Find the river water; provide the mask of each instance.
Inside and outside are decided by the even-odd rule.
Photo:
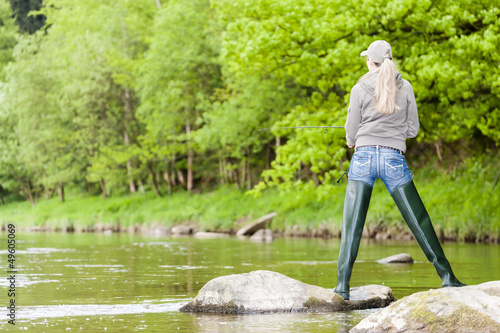
[[[9,298],[7,294],[7,234],[0,232],[2,260],[2,312],[0,326],[2,330],[41,332],[240,332],[346,332],[364,318],[377,310],[369,310],[338,313],[252,315],[219,315],[182,313],[177,310],[192,299],[206,282],[218,276],[248,272],[261,269],[276,271],[303,282],[327,288],[334,288],[336,280],[336,261],[340,241],[336,239],[277,239],[271,243],[258,243],[234,238],[208,239],[157,237],[124,234],[16,233],[16,329],[6,322]],[[361,245],[350,286],[381,284],[389,286],[398,299],[413,293],[440,287],[440,280],[415,242],[364,240]],[[468,285],[500,279],[500,245],[448,243],[443,246],[457,276]],[[375,260],[402,252],[408,253],[417,261],[410,265],[380,265]]]

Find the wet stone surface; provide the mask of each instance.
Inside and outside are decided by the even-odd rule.
[[[500,332],[500,281],[493,281],[474,286],[446,288],[421,292],[405,297],[386,308],[367,317],[350,331],[359,333],[380,332],[458,332],[462,333],[477,332]]]
[[[405,253],[400,253],[402,254],[398,254],[378,260],[377,261],[378,263],[385,264],[410,264],[414,263],[414,259],[409,254]]]
[[[364,286],[351,289],[351,300],[346,301],[332,290],[306,284],[276,272],[261,270],[247,273],[222,276],[209,281],[200,291],[194,300],[179,309],[184,312],[194,312],[240,314],[273,313],[300,312],[329,312],[378,308],[387,306],[395,300],[391,289],[385,286],[375,285]]]

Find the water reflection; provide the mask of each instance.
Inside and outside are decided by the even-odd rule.
[[[346,332],[364,317],[374,312],[372,309],[368,311],[353,311],[346,313],[286,314],[246,315],[235,315],[227,316],[203,314],[192,315],[194,328],[198,331],[203,332],[286,332]]]

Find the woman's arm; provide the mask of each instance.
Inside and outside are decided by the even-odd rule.
[[[407,119],[408,129],[406,134],[408,138],[415,138],[419,131],[419,119],[417,107],[415,98],[413,90],[411,84],[408,83],[409,88],[408,93]]]
[[[348,113],[345,125],[346,135],[347,144],[350,149],[355,145],[356,141],[355,140],[361,119],[361,109],[359,104],[359,100],[361,91],[361,87],[356,85],[351,89],[350,100],[348,109]]]

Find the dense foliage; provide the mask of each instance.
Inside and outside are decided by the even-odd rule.
[[[359,55],[373,40],[384,39],[391,43],[400,72],[414,87],[421,120],[421,132],[411,148],[433,147],[441,159],[443,147],[458,147],[468,155],[487,152],[497,154],[500,138],[500,7],[497,1],[429,0],[360,1],[356,0],[170,0],[144,1],[122,0],[48,0],[44,2],[0,0],[0,183],[5,193],[20,195],[34,204],[57,193],[63,201],[68,184],[105,198],[116,192],[153,190],[159,197],[180,188],[199,191],[220,184],[235,184],[242,189],[253,189],[256,194],[267,186],[316,188],[327,197],[331,183],[345,170],[349,155],[342,130],[320,131],[284,131],[258,132],[259,128],[278,126],[344,125],[350,89],[366,70],[365,62]],[[28,7],[36,12],[25,14]]]

